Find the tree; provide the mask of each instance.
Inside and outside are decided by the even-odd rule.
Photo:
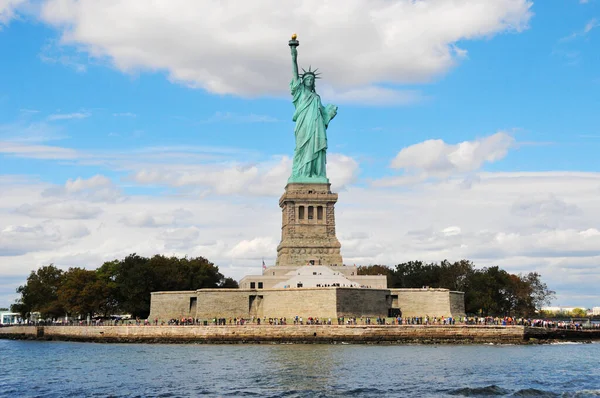
[[[117,282],[117,277],[120,271],[120,260],[114,260],[109,262],[106,262],[100,267],[96,271],[97,276],[104,286],[105,292],[104,301],[100,307],[100,311],[106,316],[120,312],[120,304],[122,300]]]
[[[440,267],[433,263],[426,264],[421,261],[410,261],[410,262],[398,264],[395,269],[393,281],[394,282],[393,287],[400,288],[420,288],[424,286],[439,287],[440,278]]]
[[[224,277],[219,284],[219,288],[239,288],[239,285],[237,281],[232,278],[228,277]]]
[[[57,318],[65,314],[65,310],[58,298],[58,291],[62,281],[63,275],[63,271],[51,264],[40,268],[36,271],[32,271],[27,280],[26,284],[18,287],[15,291],[21,295],[11,307],[12,311],[20,313],[22,317],[27,317],[27,314],[36,311],[41,313],[42,318]]]
[[[150,293],[155,290],[155,282],[153,274],[148,266],[148,258],[139,256],[134,253],[120,261],[118,273],[116,276],[115,281],[118,287],[118,295],[121,301],[119,306],[123,311],[131,314],[132,316],[144,318],[148,316],[150,305]]]
[[[446,260],[445,260],[440,263],[439,282],[439,287],[446,288],[453,291],[465,291],[468,287],[468,281],[474,270],[474,266],[473,263],[467,260],[462,260],[452,263]]]
[[[541,275],[536,272],[529,272],[524,278],[527,283],[531,286],[531,292],[532,304],[535,310],[541,310],[542,307],[550,304],[554,300],[555,296],[555,291],[549,289],[547,285],[541,281]]]
[[[576,308],[571,311],[571,317],[578,318],[586,317],[587,316],[587,312],[586,309],[580,308]]]
[[[161,255],[156,255],[151,258],[141,257],[134,253],[128,256],[116,266],[114,280],[118,290],[116,296],[119,300],[119,308],[135,317],[145,318],[149,315],[151,292],[159,291],[195,290],[203,288],[218,288],[224,277],[215,265],[203,257],[189,258],[166,257]],[[229,280],[227,285],[232,285]]]
[[[93,270],[87,270],[80,268],[71,268],[64,274],[63,279],[58,295],[59,300],[67,312],[73,315],[77,314],[85,316],[102,312],[104,303],[108,294],[108,289],[105,283],[98,276],[97,272]]]

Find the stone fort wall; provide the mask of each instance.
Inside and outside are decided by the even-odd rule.
[[[390,289],[392,296],[397,296],[398,305],[401,311],[403,317],[420,317],[425,316],[434,317],[456,317],[465,316],[464,301],[464,292],[452,292],[447,289],[408,289]]]
[[[156,292],[152,293],[149,319],[165,321],[174,318],[190,317],[198,319],[229,318],[284,318],[291,319],[296,316],[305,318],[312,317],[336,320],[339,316],[359,318],[387,316],[389,308],[400,308],[403,317],[423,316],[438,317],[455,317],[464,316],[464,292],[451,292],[446,289],[368,289],[346,288],[303,288],[301,289],[203,289],[195,291],[173,292]]]
[[[151,305],[150,314],[148,319],[152,320],[157,319],[165,320],[187,318],[196,316],[196,312],[195,308],[192,308],[194,297],[197,301],[197,291],[172,291],[170,292],[153,292],[151,295]]]

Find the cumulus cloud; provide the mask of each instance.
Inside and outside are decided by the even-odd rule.
[[[228,252],[229,256],[239,259],[258,259],[266,257],[272,257],[276,250],[277,244],[271,235],[270,237],[258,237],[253,239],[240,241]]]
[[[59,245],[63,237],[58,226],[50,222],[40,223],[42,224],[31,225],[27,224],[21,225],[9,225],[0,230],[0,256],[18,256],[26,253],[50,249]]]
[[[263,162],[244,164],[235,163],[194,165],[182,167],[175,165],[155,165],[151,168],[145,168],[132,174],[129,179],[139,184],[165,186],[180,188],[196,188],[201,189],[201,194],[234,195],[242,194],[276,196],[281,194],[292,169],[292,160],[286,156],[275,159],[270,159]],[[328,174],[334,188],[340,190],[354,181],[359,170],[358,163],[350,157],[338,154],[329,154],[328,159]]]
[[[76,198],[93,201],[115,201],[120,195],[120,190],[114,185],[110,179],[102,175],[96,175],[86,179],[80,177],[76,179],[69,179],[64,185],[51,187],[42,192],[42,197],[67,197]]]
[[[139,1],[48,0],[42,6],[41,19],[63,31],[61,42],[89,53],[92,57],[109,59],[117,68],[128,72],[138,70],[165,70],[171,79],[215,93],[247,96],[283,94],[289,78],[290,59],[287,41],[292,31],[298,32],[301,43],[299,61],[302,65],[317,64],[325,73],[332,97],[350,102],[411,102],[420,95],[404,91],[396,92],[386,84],[425,82],[449,70],[467,52],[457,46],[456,42],[489,37],[506,31],[519,32],[527,28],[531,15],[531,0],[502,0],[492,1],[464,0],[448,2],[443,0],[418,1],[355,0],[344,3],[344,7],[315,0],[308,0],[291,4],[275,0],[259,0],[242,4],[234,0],[220,2],[179,0],[147,2]]]
[[[495,134],[472,141],[466,141],[456,144],[449,144],[440,139],[434,140],[428,140],[402,149],[391,162],[391,167],[395,169],[401,169],[408,173],[424,176],[439,176],[443,177],[458,173],[468,173],[480,169],[484,163],[493,163],[505,157],[509,149],[514,146],[515,141],[512,136],[504,132],[499,132]]]

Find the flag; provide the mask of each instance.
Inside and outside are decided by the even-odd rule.
[[[266,264],[265,266],[264,258],[262,261],[262,266],[263,270],[266,270],[267,268]]]

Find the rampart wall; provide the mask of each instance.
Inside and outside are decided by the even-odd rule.
[[[198,299],[197,310],[196,314],[191,316],[199,319],[226,318],[248,318],[249,314],[249,295],[256,295],[256,290],[234,289],[203,289],[196,292]]]
[[[303,289],[278,289],[266,292],[264,296],[264,303],[261,316],[266,317],[282,318],[285,317],[289,320],[296,316],[306,319],[309,317],[336,319],[336,290],[340,290],[333,288],[305,288]]]
[[[338,316],[342,316],[346,318],[353,317],[359,318],[366,317],[386,317],[388,314],[388,309],[391,305],[391,300],[388,289],[370,289],[366,290],[362,289],[344,288],[337,289],[337,310]]]
[[[163,319],[168,320],[173,318],[178,319],[185,317],[195,317],[196,308],[192,308],[191,299],[197,297],[196,291],[173,291],[171,292],[156,292],[151,294],[151,306],[149,319]]]
[[[163,321],[185,318],[205,319],[222,318],[291,318],[297,316],[305,318],[336,319],[341,316],[346,317],[387,317],[389,308],[400,308],[403,317],[426,316],[434,317],[451,316],[457,318],[465,315],[464,306],[464,292],[451,292],[446,289],[370,289],[318,287],[318,288],[286,289],[201,289],[196,291],[158,292],[152,293],[149,319]]]
[[[398,303],[404,317],[421,317],[425,316],[434,317],[456,317],[465,316],[464,305],[464,293],[460,292],[451,292],[446,289],[437,289],[433,288],[423,289],[394,289],[390,289],[392,295],[398,295]]]

